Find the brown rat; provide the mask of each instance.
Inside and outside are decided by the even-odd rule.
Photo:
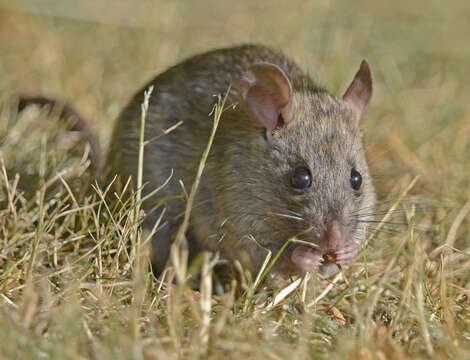
[[[290,237],[299,233],[299,239],[311,244],[291,243],[274,268],[277,273],[288,274],[318,270],[325,275],[334,272],[338,265],[348,265],[359,252],[365,229],[375,204],[375,194],[365,156],[359,124],[367,109],[372,93],[372,74],[365,60],[342,98],[335,97],[314,82],[291,60],[280,52],[259,45],[245,45],[208,52],[195,56],[169,69],[155,78],[136,94],[120,115],[116,124],[106,164],[110,179],[117,173],[125,181],[129,175],[136,179],[141,111],[143,92],[153,84],[144,138],[151,139],[182,120],[182,126],[144,147],[144,193],[148,193],[163,183],[174,169],[173,179],[150,202],[182,193],[180,179],[188,190],[194,179],[198,164],[211,132],[213,119],[209,114],[214,104],[214,95],[225,94],[231,85],[227,103],[236,105],[223,113],[197,195],[187,236],[193,253],[202,250],[219,251],[223,257],[233,260],[237,259],[254,272],[258,271],[267,254],[249,238],[254,237],[262,246],[276,253]],[[156,232],[153,241],[153,265],[158,273],[167,263],[172,237],[181,221],[185,206],[185,199],[169,200],[165,225]],[[150,214],[143,225],[151,227],[157,215]]]
[[[117,120],[106,164],[108,180],[118,174],[124,182],[129,176],[136,177],[143,91],[151,85],[155,86],[150,102],[145,135],[146,140],[158,137],[166,129],[183,120],[182,126],[146,146],[144,160],[145,194],[160,186],[174,169],[172,181],[148,202],[181,194],[180,179],[188,189],[193,181],[200,158],[212,128],[212,118],[209,114],[214,104],[213,95],[225,94],[230,86],[227,103],[237,106],[224,112],[198,192],[187,237],[193,254],[201,250],[219,251],[226,258],[239,260],[251,270],[257,271],[267,255],[253,242],[252,238],[275,254],[289,238],[297,234],[306,244],[291,243],[274,269],[276,273],[288,274],[318,270],[327,275],[336,271],[339,265],[348,265],[359,252],[362,238],[375,204],[375,195],[364,153],[359,124],[367,109],[372,93],[372,74],[365,60],[342,99],[336,98],[315,83],[295,63],[280,52],[262,46],[247,45],[213,51],[192,57],[159,75],[134,96]],[[167,263],[172,236],[178,227],[186,204],[184,199],[169,201],[165,225],[158,230],[153,239],[153,267],[159,273]],[[74,118],[73,130],[79,130],[90,144],[94,167],[99,169],[101,160],[99,144],[83,118],[70,106],[61,104],[62,116]],[[56,101],[45,98],[23,98],[19,102],[19,110],[31,103],[55,105]],[[150,212],[143,226],[152,226],[156,216]]]

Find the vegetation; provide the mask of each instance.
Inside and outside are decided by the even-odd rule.
[[[470,14],[468,1],[392,1],[253,1],[147,2],[115,1],[44,1],[41,8],[34,1],[0,2],[0,256],[0,359],[113,359],[194,358],[405,359],[470,359],[470,130],[468,18]],[[76,134],[58,126],[57,116],[42,109],[30,108],[17,115],[10,99],[16,93],[47,94],[70,102],[89,119],[105,146],[109,142],[113,121],[130,96],[149,78],[187,56],[207,49],[250,41],[280,47],[338,95],[344,91],[363,57],[367,58],[375,74],[375,92],[369,113],[362,125],[380,201],[375,228],[367,237],[368,244],[354,264],[335,278],[323,279],[313,273],[288,294],[290,278],[276,288],[254,290],[254,276],[233,280],[226,292],[212,286],[212,268],[217,255],[207,254],[196,269],[199,291],[170,283],[176,269],[167,272],[162,282],[154,278],[147,263],[149,234],[137,227],[142,215],[138,194],[130,202],[114,204],[103,199],[119,196],[92,179],[86,152]]]

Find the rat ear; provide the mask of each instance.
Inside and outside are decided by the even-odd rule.
[[[362,60],[360,68],[343,96],[343,100],[348,104],[352,111],[357,125],[366,112],[373,92],[373,76],[369,65],[366,60]]]
[[[267,131],[268,138],[270,138],[274,129],[281,127],[293,120],[293,110],[292,87],[290,82],[283,71],[277,65],[266,63],[259,63],[250,66],[241,79],[241,92],[242,98],[248,110]]]

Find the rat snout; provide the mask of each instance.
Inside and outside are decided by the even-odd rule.
[[[346,240],[346,236],[344,232],[344,228],[338,220],[333,220],[328,226],[325,234],[324,239],[326,247],[326,251],[339,249],[341,246],[345,244]]]
[[[344,245],[347,243],[347,236],[345,227],[341,224],[339,220],[334,219],[325,226],[325,230],[321,237],[316,239],[313,243],[317,243],[318,248],[302,245],[296,246],[291,255],[291,261],[301,270],[305,272],[313,271],[318,268],[322,269],[325,265],[338,262],[342,264],[349,263],[353,257],[354,258],[358,251],[356,245],[350,248]]]
[[[333,250],[339,249],[346,241],[347,236],[345,232],[345,228],[338,219],[331,219],[333,220],[326,221],[324,225],[321,225],[321,229],[314,233],[313,231],[308,234],[306,240],[311,242],[317,245],[319,250],[323,253],[327,253]]]

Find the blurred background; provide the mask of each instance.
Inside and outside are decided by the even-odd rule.
[[[419,194],[444,201],[461,201],[461,192],[468,193],[468,135],[470,131],[469,103],[470,57],[469,34],[470,4],[464,0],[440,1],[436,0],[418,1],[396,0],[392,2],[361,0],[350,2],[333,0],[317,1],[234,1],[206,0],[202,1],[50,0],[0,0],[0,94],[7,96],[19,93],[42,94],[66,100],[72,104],[92,122],[104,145],[108,143],[113,121],[130,96],[148,80],[168,67],[193,54],[215,48],[248,42],[258,42],[280,48],[335,94],[341,95],[352,78],[362,58],[368,58],[375,75],[375,92],[369,114],[362,124],[373,170],[381,193],[387,193],[401,178],[421,174]]]

